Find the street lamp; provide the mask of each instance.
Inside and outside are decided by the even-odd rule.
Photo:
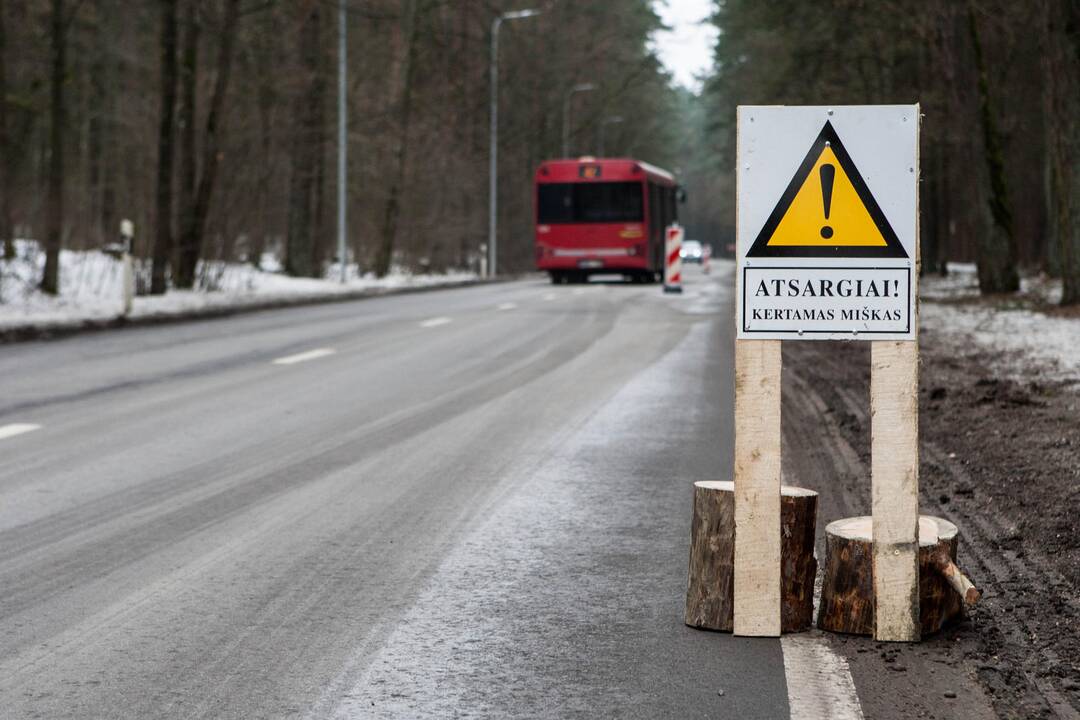
[[[611,124],[622,123],[625,119],[620,116],[614,116],[604,119],[601,123],[600,128],[599,157],[604,157],[605,137],[605,130],[607,125]]]
[[[562,129],[562,157],[567,158],[570,156],[569,147],[570,123],[571,101],[572,97],[575,93],[595,90],[596,86],[591,83],[581,83],[570,88],[565,95],[563,108]]]
[[[490,141],[489,164],[489,237],[488,248],[490,259],[488,272],[491,277],[497,273],[497,160],[498,66],[498,37],[500,26],[504,21],[522,19],[539,15],[542,11],[538,9],[527,9],[504,13],[495,18],[492,24],[490,68],[491,85],[490,92]]]

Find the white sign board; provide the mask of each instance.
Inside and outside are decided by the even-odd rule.
[[[917,210],[919,105],[882,105],[878,106],[742,106],[738,108],[738,217],[737,244],[739,297],[737,310],[739,339],[819,339],[914,340],[916,334]]]

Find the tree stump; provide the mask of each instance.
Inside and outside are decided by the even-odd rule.
[[[826,558],[818,621],[819,629],[842,633],[873,635],[872,520],[868,515],[834,521],[826,527]],[[979,599],[979,593],[956,565],[958,534],[955,524],[941,518],[922,515],[919,522],[919,603],[921,632],[924,637],[939,631],[944,625],[963,614],[964,604],[974,604]]]
[[[730,481],[701,481],[695,483],[693,515],[685,616],[685,624],[694,627],[729,632],[733,630],[734,527],[734,483]],[[807,631],[813,624],[813,595],[817,564],[814,552],[817,493],[803,488],[781,486],[781,632]]]

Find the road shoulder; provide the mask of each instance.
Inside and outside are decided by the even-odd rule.
[[[830,643],[848,659],[867,718],[938,717],[1077,717],[1076,657],[1080,657],[1077,635],[1075,537],[1063,534],[1077,490],[1074,448],[1080,446],[1080,429],[1066,418],[1075,417],[1076,393],[1033,380],[1028,386],[993,377],[976,353],[953,346],[943,334],[924,332],[920,399],[922,512],[948,518],[960,527],[960,562],[985,595],[966,620],[916,645],[882,644],[863,637],[831,636]],[[821,491],[818,557],[824,553],[820,534],[833,518],[869,513],[869,348],[864,344],[787,343],[785,349],[785,466],[789,481]],[[1056,427],[1049,437],[1039,435]]]

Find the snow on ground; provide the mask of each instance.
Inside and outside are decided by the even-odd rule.
[[[991,354],[990,366],[1004,377],[1016,380],[1047,379],[1080,384],[1080,317],[1047,314],[1036,309],[1054,306],[1060,298],[1060,282],[1041,276],[1023,277],[1019,295],[979,299],[975,265],[949,264],[949,276],[922,278],[920,320],[925,330],[939,335],[959,349],[975,349]]]
[[[161,296],[138,295],[134,300],[131,318],[161,317],[300,298],[354,294],[364,291],[468,282],[477,279],[474,273],[453,271],[443,274],[413,274],[398,268],[380,280],[369,274],[357,277],[355,266],[351,267],[345,284],[337,281],[340,271],[337,266],[328,267],[326,279],[294,278],[282,274],[274,258],[267,256],[259,266],[275,268],[273,272],[242,263],[202,262],[197,271],[199,290],[172,290]],[[37,290],[44,264],[44,255],[36,241],[18,240],[16,244],[17,256],[13,261],[0,260],[0,331],[27,326],[63,326],[115,318],[122,309],[121,262],[99,251],[61,251],[60,295],[54,298]],[[149,262],[137,269],[139,287],[148,286]]]

